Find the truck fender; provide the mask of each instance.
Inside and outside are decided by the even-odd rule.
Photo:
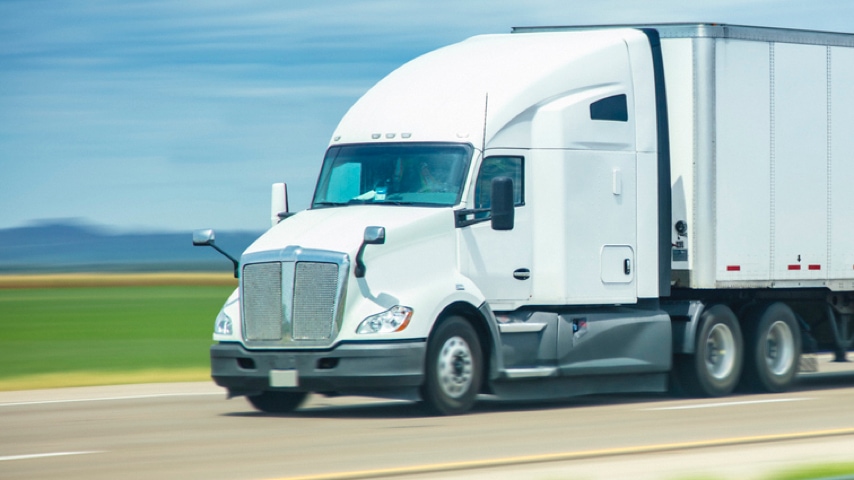
[[[434,323],[430,330],[430,336],[435,329],[441,319],[454,314],[463,316],[470,319],[480,336],[487,369],[484,376],[486,386],[493,380],[499,378],[499,374],[504,368],[501,353],[500,336],[496,319],[483,294],[474,282],[462,275],[457,275],[455,281],[457,286],[455,292],[449,295],[440,302],[441,307],[435,312]]]
[[[699,322],[702,314],[706,306],[702,301],[696,300],[688,300],[690,301],[662,304],[661,308],[671,317],[673,354],[691,354],[695,353],[695,341]]]
[[[487,380],[494,380],[500,377],[499,373],[505,370],[501,353],[500,335],[496,318],[488,304],[485,301],[478,309],[485,320],[485,324],[488,330],[491,342],[490,348],[489,369]]]
[[[485,367],[485,376],[484,380],[488,381],[499,378],[499,374],[503,369],[503,361],[501,354],[500,337],[496,319],[486,301],[480,302],[479,308],[469,301],[459,300],[447,304],[437,316],[430,333],[430,337],[443,319],[453,315],[458,315],[469,319],[478,334],[481,341],[481,348],[484,355]]]

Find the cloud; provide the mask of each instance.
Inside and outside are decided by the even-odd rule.
[[[710,21],[846,31],[854,14],[854,2],[810,2],[803,0],[721,0],[710,2],[611,0],[592,2],[557,0],[501,0],[460,2],[449,0],[328,0],[317,2],[211,0],[159,1],[137,0],[92,0],[84,2],[53,0],[4,0],[0,5],[0,200],[0,229],[38,218],[87,217],[97,222],[181,229],[192,219],[206,218],[212,226],[253,229],[265,227],[269,182],[288,180],[295,205],[307,205],[324,150],[337,121],[365,90],[400,64],[420,54],[476,34],[509,32],[512,26],[693,21]]]

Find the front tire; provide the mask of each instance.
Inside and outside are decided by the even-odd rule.
[[[715,305],[705,311],[701,317],[696,340],[694,355],[681,355],[676,359],[674,371],[679,389],[690,396],[706,397],[717,397],[727,395],[732,392],[738,383],[741,375],[744,352],[742,336],[737,317],[726,305]]]
[[[298,408],[303,402],[307,396],[307,392],[291,392],[265,391],[258,395],[248,396],[247,399],[257,410],[267,413],[279,414],[292,412]]]
[[[747,390],[765,392],[783,392],[789,388],[797,373],[802,346],[800,331],[794,314],[786,304],[777,302],[766,307],[754,318],[746,329],[747,351],[743,385]]]
[[[432,413],[442,415],[454,415],[466,412],[473,406],[480,388],[483,374],[482,350],[478,336],[469,322],[457,315],[448,318],[438,326],[428,342],[425,371],[425,382],[422,387],[422,399],[426,408]]]

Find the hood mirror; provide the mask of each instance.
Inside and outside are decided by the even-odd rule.
[[[364,278],[366,271],[366,267],[362,259],[364,251],[366,245],[380,245],[385,243],[385,228],[380,226],[369,226],[365,228],[362,244],[360,246],[356,256],[354,274],[358,278]]]

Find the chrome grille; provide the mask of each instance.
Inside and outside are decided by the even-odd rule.
[[[338,286],[338,265],[333,263],[301,262],[296,264],[293,295],[293,340],[321,340],[330,339],[333,333]]]
[[[349,259],[346,254],[289,247],[281,251],[244,254],[241,278],[241,289],[243,337],[248,348],[324,347],[330,345],[336,336],[339,328],[341,303],[344,295],[343,286],[349,271]]]
[[[244,335],[247,340],[279,340],[283,338],[282,324],[283,314],[282,291],[282,264],[278,262],[248,264],[243,268],[242,280],[243,288],[242,297],[244,313]]]

